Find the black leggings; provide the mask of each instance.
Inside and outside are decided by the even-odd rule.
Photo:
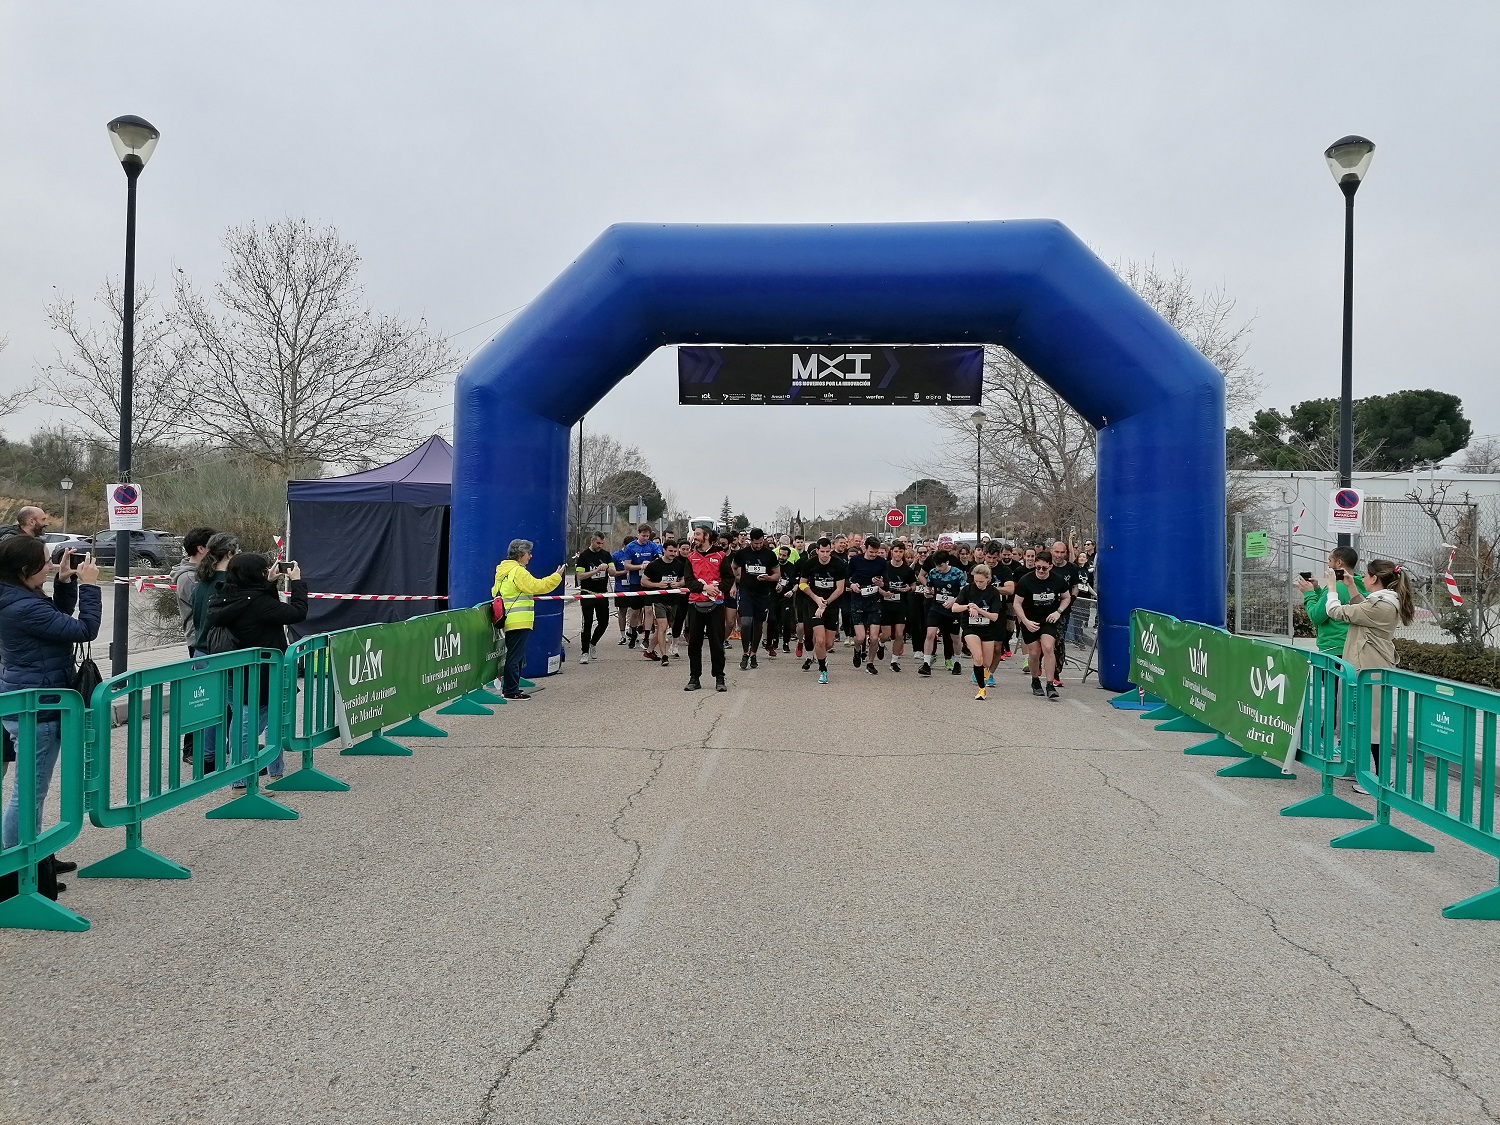
[[[715,678],[722,678],[725,670],[724,635],[724,617],[721,606],[715,605],[706,613],[695,608],[690,608],[688,618],[690,679],[701,680],[702,670],[702,650],[705,638],[708,642],[710,657],[710,667]]]
[[[609,624],[611,609],[610,599],[600,598],[585,598],[581,600],[582,614],[582,630],[580,638],[582,652],[586,654],[597,648],[598,642],[607,630]]]

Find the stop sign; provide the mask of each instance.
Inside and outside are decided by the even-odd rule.
[[[905,521],[905,516],[903,510],[892,508],[886,514],[885,521],[891,528],[897,528],[903,525]]]

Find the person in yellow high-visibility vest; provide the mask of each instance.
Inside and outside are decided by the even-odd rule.
[[[549,593],[561,584],[565,565],[560,565],[555,572],[542,578],[533,577],[526,568],[532,556],[533,542],[516,538],[509,545],[506,559],[497,566],[492,595],[501,599],[505,610],[504,625],[506,644],[506,657],[502,679],[502,694],[509,699],[526,699],[531,697],[520,686],[527,641],[534,625],[535,609],[533,596]]]

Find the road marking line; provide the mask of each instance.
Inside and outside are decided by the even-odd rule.
[[[1359,870],[1334,854],[1327,845],[1318,846],[1305,841],[1293,841],[1289,846],[1310,858],[1336,879],[1353,889],[1366,894],[1379,895],[1383,893],[1379,884]]]
[[[685,831],[685,822],[679,818],[671,824],[661,843],[629,895],[607,937],[609,944],[616,948],[628,948],[644,916],[647,907],[655,895]]]
[[[1246,807],[1248,803],[1223,785],[1209,778],[1194,772],[1184,770],[1183,775],[1202,788],[1212,796],[1231,807]]]

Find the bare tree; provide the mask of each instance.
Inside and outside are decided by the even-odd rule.
[[[1097,520],[1095,496],[1097,441],[1095,430],[1041,378],[1005,347],[986,346],[983,404],[988,417],[980,436],[986,497],[997,507],[1009,507],[1012,521],[1033,530],[1063,536],[1069,529],[1092,530]],[[1121,278],[1224,374],[1227,414],[1234,418],[1252,409],[1260,394],[1260,375],[1245,362],[1251,323],[1233,321],[1235,302],[1220,290],[1197,291],[1180,266],[1163,273],[1152,263],[1127,262],[1114,268]],[[975,435],[968,408],[942,408],[937,415],[950,437],[937,459],[922,469],[950,482],[974,479]]]
[[[422,321],[412,323],[365,308],[357,275],[361,257],[332,227],[317,227],[299,218],[272,223],[230,228],[223,239],[228,260],[210,299],[181,277],[177,287],[177,321],[193,365],[194,393],[183,401],[182,422],[191,432],[242,452],[290,476],[307,462],[346,463],[370,454],[388,456],[405,451],[415,440],[413,394],[455,370],[457,353]]]
[[[1500,436],[1490,435],[1473,440],[1464,450],[1458,467],[1461,472],[1472,474],[1489,474],[1500,473]]]
[[[580,499],[579,482],[578,433],[575,427],[570,439],[568,508],[570,529],[576,541],[582,527],[614,523],[614,509],[623,501],[607,485],[612,481],[619,481],[626,473],[641,473],[649,476],[649,466],[639,447],[625,444],[611,434],[587,430],[583,437],[582,494]],[[636,495],[622,498],[625,503],[634,503]],[[579,550],[585,544],[579,541]]]
[[[20,409],[25,404],[31,393],[30,388],[24,388],[9,395],[0,395],[0,418],[4,418]],[[0,352],[3,352],[10,342],[7,336],[0,336]]]
[[[103,310],[102,322],[93,322],[82,319],[73,297],[60,296],[44,309],[50,326],[63,340],[54,350],[54,360],[40,368],[39,394],[43,401],[63,411],[63,424],[111,445],[117,444],[120,424],[123,320],[123,284],[107,277],[93,299]],[[136,293],[132,410],[133,443],[144,447],[160,444],[179,431],[179,405],[184,396],[185,367],[169,314],[160,309],[154,289],[146,286]]]

